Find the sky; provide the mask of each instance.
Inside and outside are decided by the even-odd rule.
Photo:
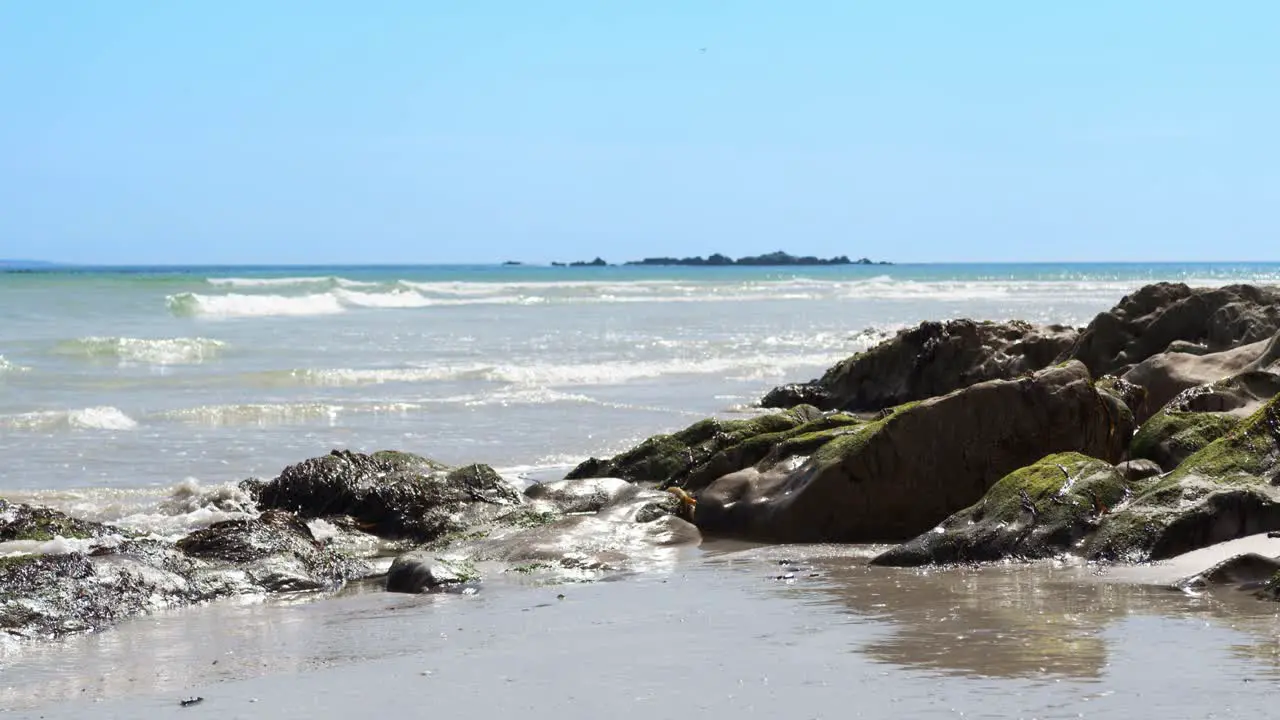
[[[91,263],[434,263],[606,259],[620,261],[655,255],[752,254],[780,249],[799,254],[867,256],[900,262],[1280,260],[1280,3],[1161,0],[1049,2],[659,0],[241,1],[66,0],[0,3],[0,257]]]

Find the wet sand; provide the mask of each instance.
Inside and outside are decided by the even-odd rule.
[[[1233,590],[1197,595],[1128,582],[1123,574],[1070,565],[1002,565],[980,569],[920,571],[867,567],[868,549],[823,546],[750,548],[720,545],[678,565],[672,573],[631,577],[612,582],[534,587],[504,578],[491,578],[476,595],[402,596],[360,587],[320,601],[216,604],[139,619],[100,634],[6,653],[0,673],[0,705],[14,717],[95,718],[348,718],[360,716],[586,718],[673,718],[693,715],[814,718],[961,717],[1232,717],[1268,714],[1280,674],[1280,624],[1276,607]],[[180,708],[179,699],[203,696],[199,705]],[[1148,580],[1179,568],[1147,569]]]

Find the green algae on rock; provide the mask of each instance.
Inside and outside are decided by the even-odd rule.
[[[9,503],[0,497],[0,542],[17,541],[49,541],[59,537],[67,539],[88,539],[127,534],[123,530],[95,522],[72,517],[51,508]]]
[[[591,458],[568,473],[567,479],[615,477],[629,481],[685,486],[690,478],[700,482],[723,467],[730,467],[719,474],[751,465],[762,460],[779,441],[787,438],[860,422],[857,418],[846,415],[824,416],[821,411],[810,406],[798,406],[785,411],[741,420],[706,419],[673,434],[653,436],[634,448],[607,460]]]
[[[1118,462],[1132,434],[1132,418],[1122,401],[1096,390],[1084,366],[1073,361],[1020,379],[984,382],[944,396],[899,407],[828,440],[801,463],[747,468],[721,477],[698,494],[697,523],[702,530],[767,541],[826,542],[877,542],[906,540],[933,527],[953,513],[978,501],[1003,475],[1055,452],[1075,451]]]
[[[1214,412],[1184,412],[1166,408],[1148,419],[1137,432],[1130,446],[1130,458],[1153,460],[1165,470],[1172,470],[1189,457],[1224,435],[1242,420],[1233,414]]]
[[[1182,462],[1174,471],[1154,483],[1119,510],[1105,517],[1093,538],[1085,546],[1089,558],[1138,561],[1159,560],[1235,538],[1280,529],[1280,419],[1280,397],[1275,398],[1225,434]]]
[[[909,566],[993,561],[1009,558],[1030,560],[1056,556],[1069,550],[1096,527],[1098,519],[1126,497],[1131,488],[1122,473],[1109,463],[1074,452],[1049,455],[1031,465],[1016,470],[1002,478],[975,504],[949,517],[937,527],[872,559],[872,565]]]

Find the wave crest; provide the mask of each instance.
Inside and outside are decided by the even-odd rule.
[[[55,346],[54,352],[61,355],[94,358],[115,358],[123,362],[133,362],[160,365],[185,364],[199,364],[217,356],[227,345],[222,341],[206,338],[167,338],[153,339],[122,337],[103,337],[91,336],[62,342]]]
[[[117,408],[109,406],[99,406],[80,409],[32,412],[9,415],[0,415],[0,428],[12,430],[73,430],[82,429],[105,430],[134,430],[139,423]]]

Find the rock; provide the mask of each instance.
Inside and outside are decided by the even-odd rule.
[[[1197,355],[1178,353],[1161,353],[1145,359],[1124,375],[1124,380],[1146,388],[1146,398],[1135,413],[1140,420],[1144,421],[1182,393],[1197,386],[1216,384],[1234,376],[1246,376],[1251,379],[1245,381],[1268,399],[1280,391],[1280,376],[1267,372],[1268,368],[1280,370],[1275,358],[1265,357],[1274,342],[1267,340],[1219,352]]]
[[[1232,285],[1219,288],[1192,288],[1180,283],[1156,283],[1142,288],[1121,300],[1115,307],[1096,316],[1071,348],[1060,356],[1060,360],[1074,359],[1082,361],[1094,375],[1114,374],[1121,375],[1137,364],[1159,353],[1197,346],[1214,353],[1265,340],[1280,331],[1280,293],[1276,289],[1245,285]]]
[[[0,558],[0,631],[26,639],[46,638],[104,629],[124,619],[167,607],[177,607],[230,594],[229,588],[192,579],[198,562],[186,558],[168,543],[148,540],[131,540],[114,547],[97,549],[91,554],[76,552],[59,554],[23,555]]]
[[[390,592],[409,593],[421,593],[455,586],[480,580],[480,576],[474,565],[467,562],[437,558],[424,551],[416,551],[398,556],[393,562],[388,572],[386,590]]]
[[[306,518],[350,515],[367,531],[386,538],[408,538],[424,542],[486,520],[521,503],[521,495],[487,465],[474,465],[450,470],[441,464],[413,454],[384,451],[369,455],[339,450],[290,466],[261,489],[258,502],[263,509],[284,509]]]
[[[1222,436],[1186,459],[1175,470],[1142,491],[1127,505],[1104,517],[1096,534],[1088,542],[1085,555],[1091,559],[1144,561],[1164,559],[1224,541],[1280,529],[1280,409],[1280,398],[1274,399]]]
[[[50,508],[10,503],[0,497],[0,542],[27,541],[40,542],[51,541],[58,537],[66,539],[88,539],[124,535],[124,531],[99,523],[71,517],[61,512]]]
[[[807,405],[823,409],[831,409],[837,406],[837,402],[829,390],[814,381],[809,383],[792,383],[776,387],[769,391],[761,401],[760,406],[766,408],[790,408],[800,405]]]
[[[758,256],[747,256],[735,260],[718,253],[706,258],[700,256],[680,258],[668,257],[652,257],[637,261],[628,261],[626,265],[663,266],[724,266],[731,265],[754,266],[810,266],[855,264],[846,256],[839,256],[827,259],[810,256],[794,256],[782,251],[778,251]],[[873,264],[869,259],[863,258],[856,264]],[[884,261],[879,264],[889,264]]]
[[[1136,417],[1146,403],[1147,392],[1144,387],[1112,375],[1108,375],[1098,379],[1095,383],[1095,387],[1100,391],[1107,392],[1122,401]]]
[[[794,400],[807,399],[818,408],[857,411],[880,410],[907,402],[938,396],[988,380],[1013,378],[1046,367],[1076,340],[1076,330],[1062,326],[1037,327],[1021,321],[999,323],[953,320],[945,322],[926,322],[907,330],[867,351],[848,358],[829,369],[821,378],[804,385],[783,386],[769,393],[761,403],[766,407],[789,406]]]
[[[317,541],[307,525],[291,514],[281,511],[265,511],[259,518],[224,521],[194,532],[177,542],[177,548],[188,555],[244,575],[250,584],[268,592],[312,590],[339,586],[347,581],[371,576],[374,572],[370,563],[334,551]]]
[[[763,540],[805,542],[868,542],[905,540],[932,528],[954,512],[976,503],[997,480],[1016,469],[1055,452],[1075,451],[1111,461],[1119,460],[1132,433],[1132,418],[1124,404],[1109,394],[1098,392],[1082,364],[1071,363],[1016,380],[984,382],[942,397],[901,406],[871,422],[844,429],[803,450],[812,455],[795,463],[782,461],[785,451],[773,451],[769,461],[720,477],[699,493],[695,519],[702,530]]]
[[[1141,425],[1130,446],[1130,457],[1137,459],[1146,459],[1155,463],[1164,471],[1171,471],[1189,457],[1224,435],[1240,422],[1240,418],[1226,413],[1214,412],[1183,412],[1166,408]]]
[[[1154,461],[1145,459],[1135,459],[1123,462],[1116,466],[1117,470],[1124,476],[1129,483],[1133,484],[1149,478],[1158,476],[1163,473],[1162,467]]]
[[[1002,478],[975,504],[951,516],[931,530],[874,558],[872,565],[909,566],[995,561],[1008,558],[1035,559],[1057,556],[1067,551],[1093,530],[1098,518],[1123,499],[1129,491],[1128,481],[1116,468],[1106,462],[1075,453],[1062,453],[1048,456],[1031,465],[1018,469]]]
[[[535,484],[526,489],[524,494],[528,498],[546,503],[559,513],[563,514],[585,512],[596,512],[616,502],[622,497],[637,490],[636,486],[629,482],[618,478],[586,478],[584,479],[568,479]]]
[[[1256,590],[1264,588],[1280,571],[1280,559],[1267,557],[1254,553],[1232,556],[1203,572],[1176,582],[1173,586],[1180,589],[1203,589],[1218,586],[1232,586],[1239,590]]]
[[[400,557],[393,566],[387,587],[414,593],[434,587],[437,566],[441,561],[470,568],[493,565],[505,566],[506,571],[538,575],[540,581],[584,580],[671,566],[680,547],[698,544],[702,538],[696,527],[680,517],[682,506],[674,494],[615,479],[574,479],[533,486],[528,492],[532,503],[501,516],[483,527]],[[572,510],[574,514],[560,514],[559,508]]]
[[[570,472],[566,478],[612,477],[634,482],[648,482],[689,487],[691,478],[695,485],[702,485],[727,472],[752,465],[765,458],[777,443],[792,437],[800,438],[807,434],[833,428],[860,424],[862,420],[846,415],[824,415],[814,407],[799,406],[786,411],[743,420],[704,420],[674,434],[654,436],[638,446],[609,460],[591,458]]]

